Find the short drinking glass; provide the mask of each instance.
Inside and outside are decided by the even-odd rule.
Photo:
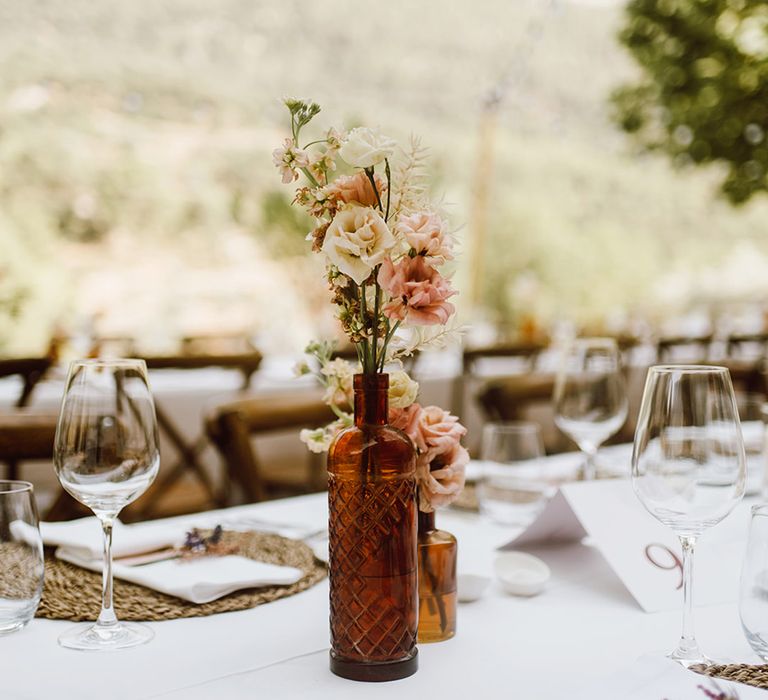
[[[628,409],[626,390],[617,343],[611,338],[586,338],[576,340],[566,355],[556,378],[554,397],[555,422],[559,429],[575,441],[585,456],[584,479],[595,478],[595,456],[600,445],[619,430],[626,420]]]
[[[678,646],[669,656],[686,666],[707,662],[696,641],[693,626],[693,594],[692,587],[694,546],[699,535],[725,518],[742,498],[745,489],[746,461],[737,408],[729,372],[724,367],[669,365],[651,367],[648,372],[635,435],[632,463],[632,479],[634,491],[642,504],[655,518],[672,529],[680,539],[683,555],[683,592],[684,606],[682,632]]]
[[[751,511],[752,515],[746,554],[742,569],[739,611],[743,630],[752,648],[763,660],[768,661],[768,504],[754,505]]]
[[[34,500],[32,484],[22,481],[0,481],[0,634],[9,633],[22,628],[32,619],[40,601],[43,584],[44,565],[43,560],[43,546],[38,527],[38,517]]]
[[[494,521],[506,524],[525,525],[531,522],[539,513],[555,490],[546,480],[544,470],[544,451],[540,428],[537,424],[525,422],[489,423],[484,426],[481,445],[482,475],[477,485],[478,501],[481,512]]]
[[[121,509],[144,493],[156,476],[159,468],[159,453],[155,411],[144,360],[94,360],[73,362],[70,367],[55,438],[54,463],[59,481],[65,490],[92,510],[101,523],[104,537],[104,559],[102,609],[95,625],[78,626],[59,637],[61,646],[83,650],[110,650],[131,647],[148,641],[154,635],[149,627],[118,621],[113,609],[111,544],[113,523]]]

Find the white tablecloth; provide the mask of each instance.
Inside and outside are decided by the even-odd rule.
[[[72,623],[35,619],[26,629],[0,639],[0,699],[5,700],[132,699],[201,700],[211,698],[326,698],[335,700],[384,697],[415,698],[512,698],[528,700],[566,699],[579,689],[623,669],[648,652],[665,652],[673,647],[681,628],[679,612],[644,614],[596,550],[585,544],[531,549],[551,566],[553,577],[546,593],[531,599],[509,597],[495,583],[480,601],[459,606],[457,636],[448,642],[420,646],[420,670],[415,676],[392,684],[362,684],[337,678],[328,671],[328,581],[300,594],[247,611],[153,624],[156,636],[150,644],[131,650],[97,655],[61,649],[55,639]],[[459,571],[491,575],[496,547],[509,540],[513,532],[470,515],[441,512],[438,524],[459,537]],[[719,660],[757,663],[740,630],[735,589],[732,603],[696,609],[697,634],[706,653]],[[315,495],[252,506],[254,515],[277,522],[315,523],[322,528],[326,517],[325,495]]]

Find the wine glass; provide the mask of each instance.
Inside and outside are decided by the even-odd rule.
[[[619,351],[615,341],[609,338],[587,338],[576,340],[566,354],[556,378],[554,396],[555,422],[559,429],[575,441],[585,456],[583,479],[595,478],[595,456],[601,444],[620,429],[627,417],[628,404]]]
[[[729,372],[724,367],[668,365],[651,367],[648,372],[635,435],[632,462],[632,484],[638,499],[655,518],[672,529],[680,539],[683,555],[683,593],[684,603],[682,633],[677,648],[668,656],[686,666],[707,662],[695,639],[692,614],[693,551],[697,538],[704,530],[718,523],[732,511],[744,494],[746,479],[746,460],[738,412]]]
[[[483,427],[480,457],[482,461],[482,476],[477,485],[477,492],[480,511],[494,521],[506,524],[527,525],[538,515],[555,489],[546,479],[543,444],[540,427],[536,423],[522,422],[488,423]]]
[[[113,524],[121,509],[144,493],[158,473],[160,458],[154,405],[148,383],[146,365],[142,359],[74,361],[70,366],[55,437],[54,464],[58,478],[63,488],[79,501],[90,508],[101,522],[104,539],[104,562],[101,612],[95,624],[78,626],[64,633],[58,640],[63,647],[83,650],[111,650],[131,647],[149,641],[154,634],[149,627],[118,621],[113,606],[111,542]]]

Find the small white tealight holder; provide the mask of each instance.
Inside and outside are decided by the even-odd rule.
[[[499,554],[494,565],[496,575],[505,591],[510,594],[520,596],[534,596],[542,592],[551,576],[550,568],[540,559],[527,553],[512,551]]]

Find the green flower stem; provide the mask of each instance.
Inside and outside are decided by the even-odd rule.
[[[391,176],[390,165],[388,159],[385,159],[385,172],[387,180],[387,200],[385,218],[385,222],[387,222],[389,217],[391,197]]]
[[[372,364],[375,372],[378,365],[377,349],[378,339],[378,328],[380,299],[380,288],[377,282],[374,282],[375,288],[375,293],[374,312],[372,328]],[[375,277],[378,276],[378,265],[374,270]]]
[[[312,141],[306,144],[303,148],[304,151],[306,149],[313,145],[315,145],[321,143],[326,143],[329,141],[326,139],[317,139],[319,140]]]
[[[375,194],[377,200],[378,206],[382,214],[384,213],[384,209],[381,201],[377,186],[376,185],[374,177],[374,173],[373,166],[369,168],[365,168],[364,170],[371,184]]]
[[[379,371],[383,372],[386,361],[386,350],[392,338],[399,327],[402,321],[397,321],[393,327],[389,329],[385,337],[383,346]]]
[[[320,187],[320,184],[312,174],[307,168],[302,167],[300,170],[315,187]]]
[[[363,348],[363,374],[375,373],[375,367],[371,366],[371,358],[368,340],[367,337],[363,336],[362,344]],[[364,329],[366,329],[366,322],[367,312],[365,288],[365,281],[360,286],[360,295],[361,313]]]

